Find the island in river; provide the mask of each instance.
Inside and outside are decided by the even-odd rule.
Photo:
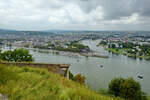
[[[48,45],[44,46],[35,46],[31,49],[36,50],[38,50],[42,52],[52,52],[58,54],[64,54],[70,56],[70,55],[73,56],[77,56],[81,55],[79,56],[93,57],[104,58],[108,58],[108,56],[106,55],[102,55],[99,53],[97,53],[97,52],[90,49],[89,46],[87,46],[83,44],[78,41],[73,41],[75,42],[67,43],[64,45],[62,45],[62,44],[58,42],[59,43],[55,42],[58,44],[54,44],[48,43]]]

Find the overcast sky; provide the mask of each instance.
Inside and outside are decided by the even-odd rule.
[[[150,0],[0,0],[0,28],[8,29],[27,30],[48,30],[52,29],[77,30],[150,30]]]

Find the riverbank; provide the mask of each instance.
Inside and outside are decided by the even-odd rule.
[[[125,55],[129,57],[142,59],[149,60],[150,60],[150,56],[140,56],[135,54],[131,54],[126,52],[128,50],[126,49],[121,49],[109,48],[105,48],[104,46],[105,50],[106,50],[113,53],[118,54]]]
[[[81,53],[78,53],[65,51],[51,50],[42,49],[32,48],[27,48],[27,49],[40,52],[47,53],[52,53],[64,56],[75,57],[76,58],[80,58],[81,56],[90,57],[104,58],[109,58],[109,56],[100,55],[99,53],[91,51],[89,52],[83,53],[85,52]]]
[[[80,55],[88,57],[92,57],[103,58],[109,58],[109,56],[106,56],[100,55],[97,53],[89,52],[91,53],[80,53]]]

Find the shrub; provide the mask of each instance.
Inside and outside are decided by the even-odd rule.
[[[74,78],[75,81],[80,83],[81,84],[85,84],[85,78],[86,80],[85,76],[81,75],[82,74],[77,74]]]
[[[116,96],[119,96],[120,94],[120,84],[124,82],[124,79],[122,78],[116,78],[112,80],[109,84],[109,90],[108,90],[110,94],[112,94]]]
[[[74,80],[74,76],[69,70],[69,79]]]
[[[112,80],[109,85],[109,93],[115,95],[115,96],[119,96],[124,98],[128,100],[147,100],[146,96],[145,95],[141,90],[141,84],[140,86],[139,82],[136,81],[132,78],[126,78],[128,79],[120,78],[116,78]]]
[[[86,80],[85,76],[84,76],[80,74],[77,74],[75,77],[69,70],[69,79],[70,79],[77,82],[81,84],[85,84],[85,78]]]

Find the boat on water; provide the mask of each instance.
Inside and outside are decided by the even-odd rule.
[[[143,79],[143,76],[141,75],[136,76],[140,79]]]
[[[103,65],[100,65],[101,68],[103,68]]]

